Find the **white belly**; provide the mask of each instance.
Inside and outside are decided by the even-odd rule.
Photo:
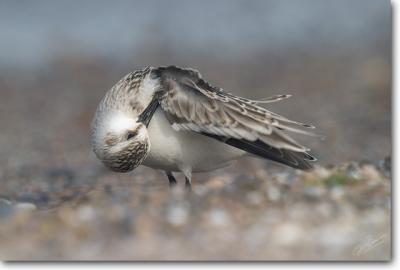
[[[232,161],[244,155],[244,151],[203,135],[187,131],[177,131],[172,128],[161,109],[157,109],[148,127],[148,132],[150,140],[150,152],[142,165],[158,169],[169,171],[182,171],[182,169],[188,169],[194,172],[207,171],[227,166]]]

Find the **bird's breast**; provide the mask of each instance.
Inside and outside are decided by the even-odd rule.
[[[233,160],[245,154],[245,152],[216,140],[194,132],[186,131],[175,131],[172,127],[161,108],[159,108],[155,113],[148,127],[148,133],[150,141],[150,151],[143,164],[143,165],[157,169],[172,171],[179,171],[183,168],[190,168],[193,172],[200,171],[208,171],[228,165]]]

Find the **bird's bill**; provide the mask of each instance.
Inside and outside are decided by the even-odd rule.
[[[147,127],[148,127],[154,113],[158,107],[159,104],[157,99],[155,97],[150,103],[146,109],[139,115],[137,122],[141,122],[142,123]]]

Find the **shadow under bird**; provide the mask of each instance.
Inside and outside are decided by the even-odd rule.
[[[310,135],[315,135],[305,129],[313,126],[293,121],[259,106],[260,103],[270,103],[290,97],[289,95],[280,95],[261,100],[251,100],[230,94],[204,80],[198,71],[172,66],[155,68],[150,67],[127,74],[109,90],[99,104],[92,123],[92,146],[97,157],[110,169],[117,172],[129,172],[141,164],[152,168],[164,170],[169,180],[170,185],[176,185],[176,179],[171,172],[182,172],[186,179],[186,186],[190,189],[192,172],[204,172],[227,166],[233,161],[245,155],[271,160],[298,169],[306,170],[311,168],[310,161],[317,160],[308,153],[309,149],[303,146],[287,135],[286,131]]]

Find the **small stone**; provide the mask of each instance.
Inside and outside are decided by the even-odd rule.
[[[317,231],[317,237],[320,244],[333,250],[339,249],[348,245],[351,244],[351,239],[354,239],[354,234],[353,236],[354,231],[350,229],[348,225],[347,224],[341,225],[336,224],[332,224],[318,230]],[[333,235],[332,231],[336,232]]]
[[[375,168],[375,167],[371,165],[367,165],[365,166],[364,166],[362,171],[362,175],[364,178],[369,180],[373,182],[380,182],[382,178],[380,174]]]
[[[315,166],[315,168],[313,172],[315,174],[316,178],[323,179],[327,178],[332,175],[332,170],[330,170],[326,168],[319,166]]]
[[[261,204],[263,199],[262,195],[258,192],[254,191],[255,192],[251,192],[247,193],[246,198],[248,202],[252,205],[259,205]]]
[[[217,176],[210,178],[206,185],[208,188],[217,190],[222,188],[228,185],[233,181],[229,176],[225,175],[220,175],[222,176]]]
[[[343,188],[341,187],[336,186],[334,187],[330,190],[330,194],[333,199],[338,200],[342,199],[344,196],[345,192]]]
[[[198,185],[193,191],[195,194],[201,197],[206,195],[208,191],[208,188],[204,185]]]
[[[225,226],[229,224],[231,219],[230,218],[230,217],[225,210],[221,209],[214,209],[209,213],[208,217],[211,224],[215,226]]]
[[[296,180],[296,175],[294,173],[286,172],[281,172],[276,174],[275,178],[278,183],[282,185],[288,185],[293,184]]]
[[[280,188],[278,188],[274,186],[269,186],[271,187],[268,187],[267,191],[267,195],[269,199],[269,200],[274,202],[279,201],[279,200],[281,197],[281,193],[279,189]]]
[[[86,205],[81,207],[78,209],[78,216],[81,221],[90,221],[94,219],[95,217],[95,212],[93,208],[94,207],[88,206],[90,205]]]
[[[7,217],[11,215],[14,211],[11,201],[10,201],[6,199],[0,198],[0,218]]]
[[[323,186],[308,186],[310,187],[306,187],[304,190],[305,195],[309,198],[316,199],[321,197],[325,195],[327,191],[326,190]]]
[[[295,244],[300,244],[301,238],[304,233],[302,229],[302,228],[295,224],[287,223],[283,223],[285,224],[279,225],[274,235],[275,235],[276,239],[274,240],[284,246],[291,246]]]
[[[14,207],[15,207],[15,209],[22,211],[33,211],[37,209],[37,206],[31,203],[27,202],[19,202],[21,203],[16,203]]]
[[[167,212],[167,220],[171,225],[178,226],[182,225],[186,223],[188,218],[188,212],[186,208],[181,205],[177,205],[177,206],[170,207]]]
[[[346,176],[347,176],[355,180],[360,180],[362,177],[360,170],[360,169],[359,165],[353,162],[348,165],[346,169]]]

